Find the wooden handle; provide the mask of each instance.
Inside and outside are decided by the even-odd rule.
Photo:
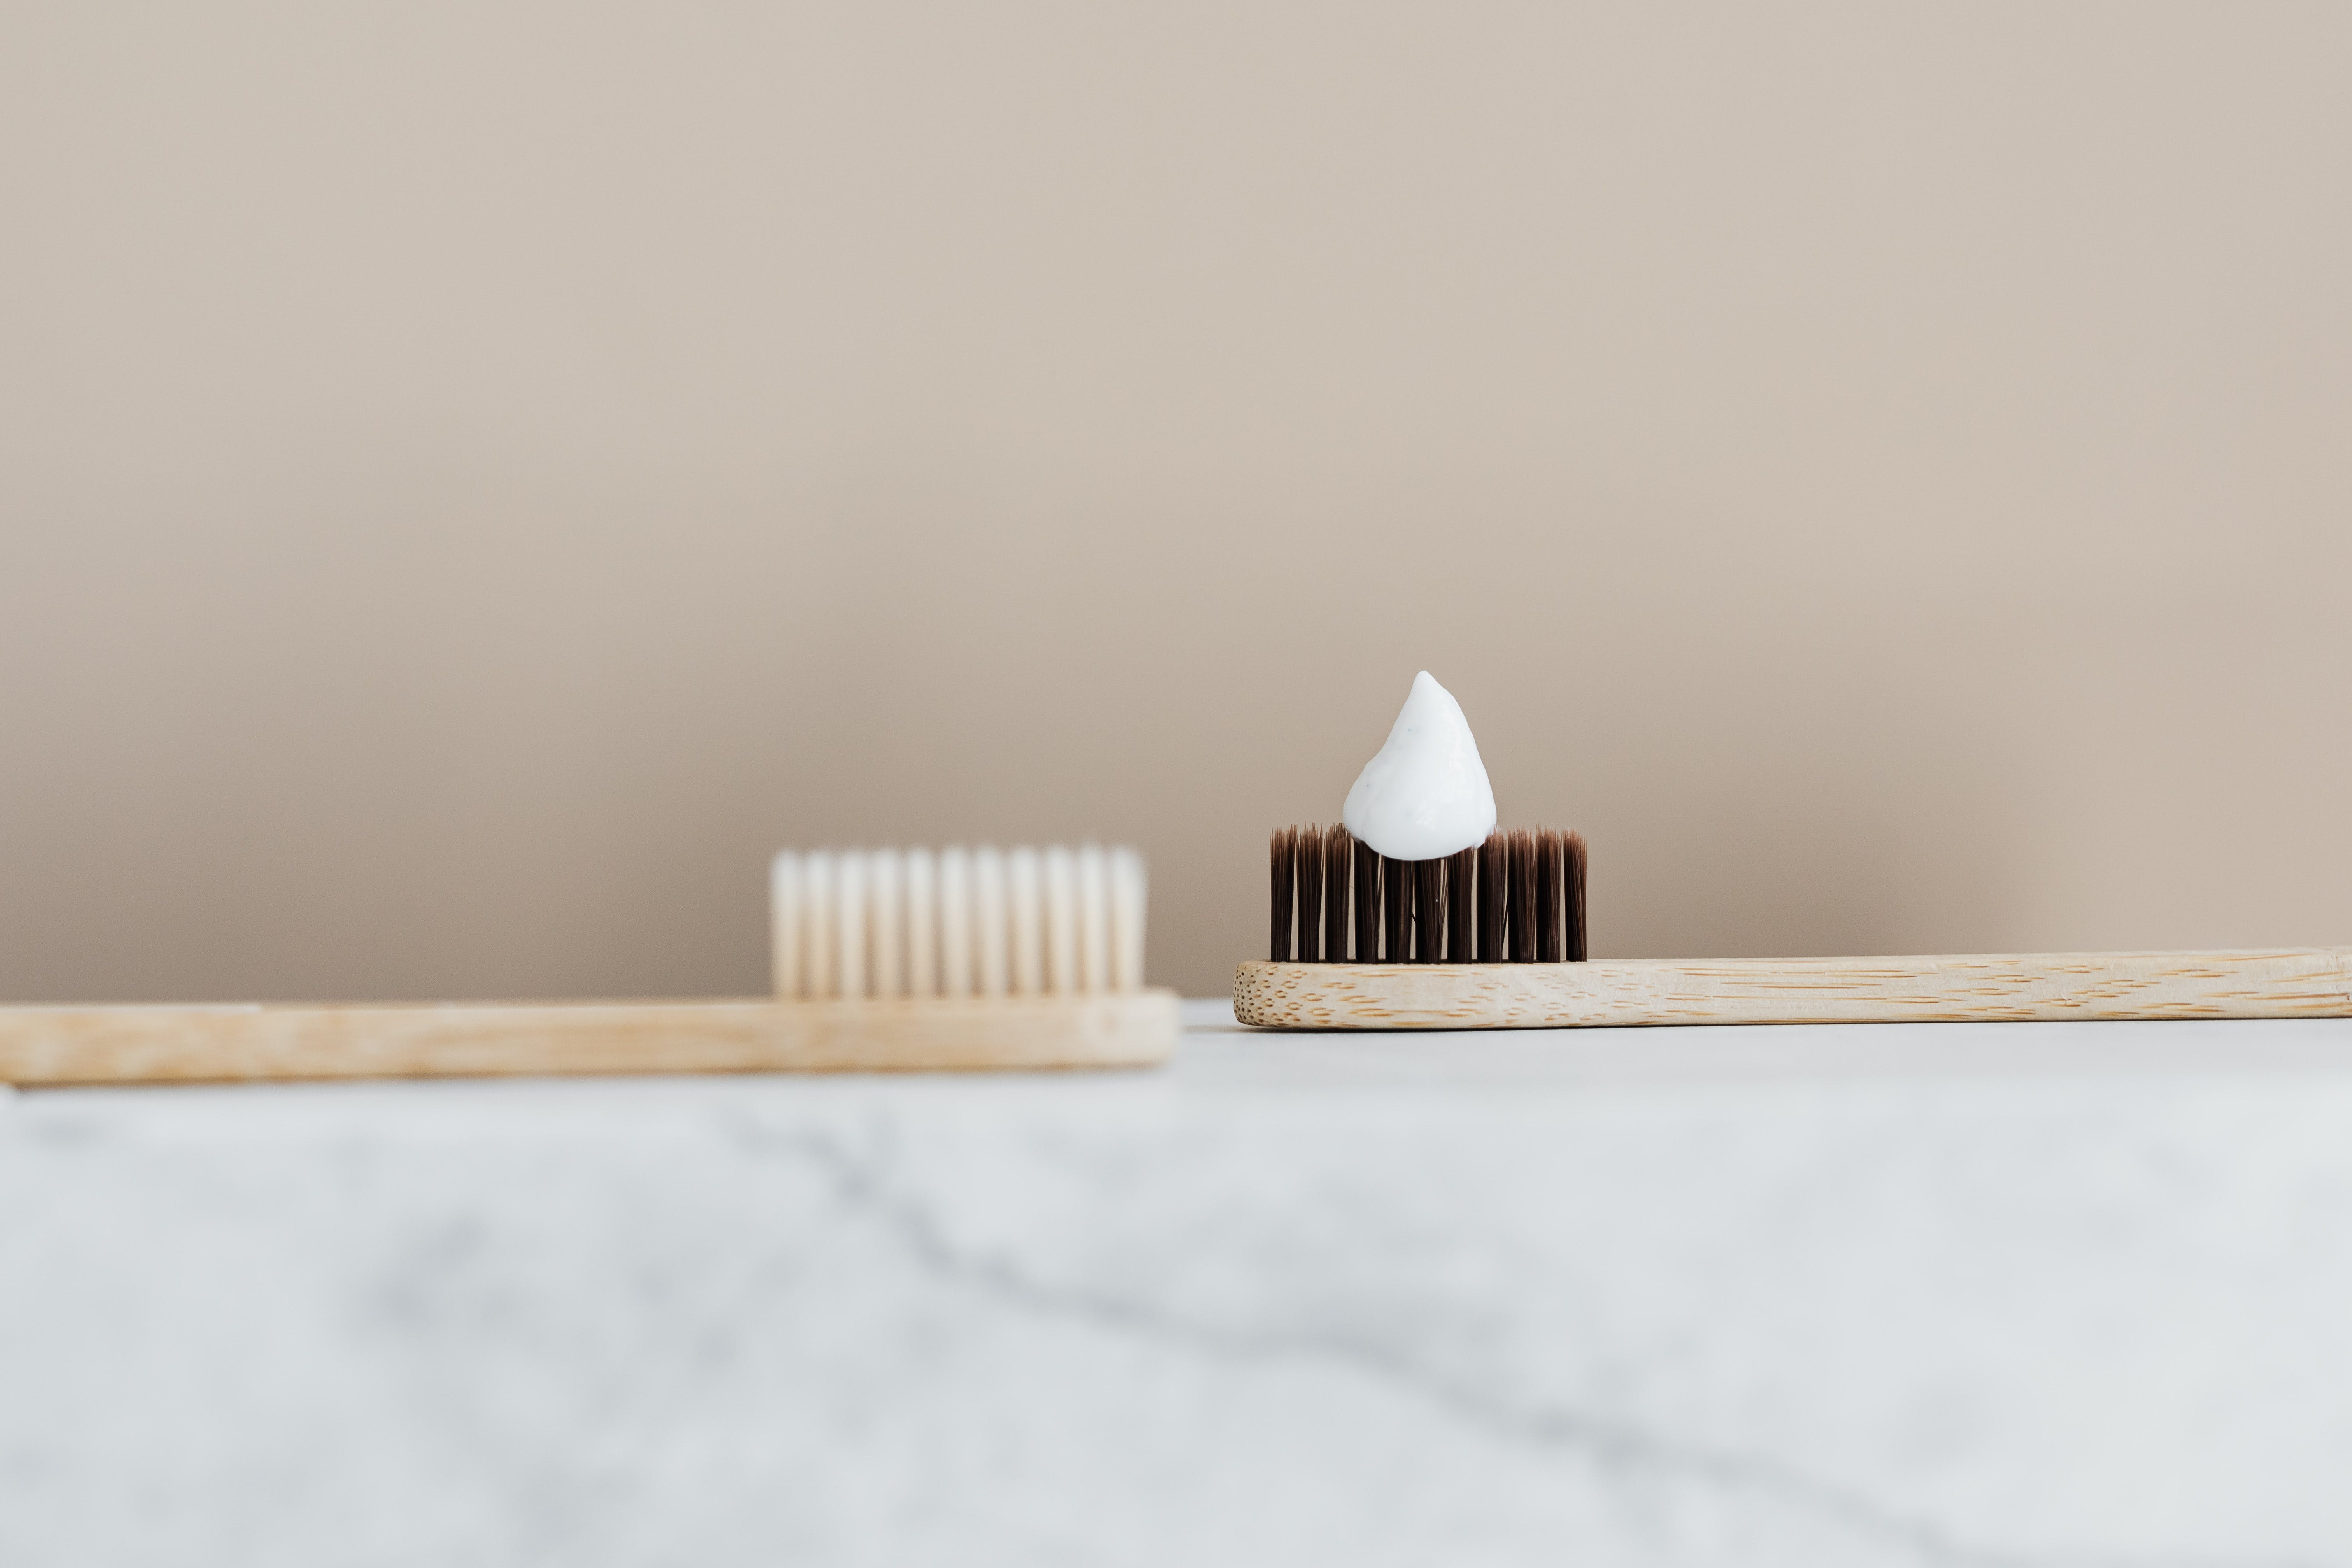
[[[1269,1027],[1334,1029],[1441,1029],[1723,1024],[2352,1016],[2352,949],[2286,949],[2249,952],[2031,954],[1811,959],[1607,961],[1572,963],[1349,964],[1244,962],[1235,972],[1234,1010],[1241,1023]]]
[[[342,1006],[0,1007],[0,1080],[21,1085],[532,1075],[1012,1069],[1151,1066],[1168,1058],[1181,1031],[1175,994],[1153,990],[1112,994],[966,1000],[725,1001]]]

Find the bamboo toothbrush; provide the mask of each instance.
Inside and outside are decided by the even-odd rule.
[[[1270,959],[1238,966],[1234,1014],[1243,1024],[1283,1028],[1424,1029],[1711,1024],[2352,1016],[2352,950],[2307,948],[2214,952],[2149,952],[1743,960],[1586,961],[1585,843],[1575,833],[1507,831],[1450,858],[1415,862],[1381,858],[1340,826],[1279,829],[1273,837]]]
[[[1145,879],[1139,856],[1087,846],[1073,849],[849,851],[778,856],[771,879],[774,999],[349,1006],[294,1005],[0,1007],[0,1081],[25,1085],[462,1076],[1148,1067],[1167,1058],[1180,1032],[1175,995],[1142,986]]]

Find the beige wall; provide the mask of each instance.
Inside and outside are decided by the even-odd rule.
[[[809,5],[321,6],[224,0],[191,7],[9,6],[0,36],[0,997],[741,992],[762,984],[763,858],[779,843],[1118,836],[1153,857],[1156,978],[1212,993],[1258,941],[1265,830],[1333,812],[1420,667],[1453,688],[1477,727],[1507,820],[1574,822],[1594,841],[1597,952],[1685,954],[2352,942],[2352,11],[2337,5],[1770,6]]]

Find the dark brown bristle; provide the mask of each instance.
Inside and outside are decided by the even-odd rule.
[[[1478,856],[1477,889],[1478,921],[1475,941],[1476,963],[1504,962],[1507,893],[1507,858],[1504,835],[1498,832],[1490,835],[1475,853]]]
[[[1526,962],[1540,962],[1542,953],[1543,910],[1542,906],[1542,837],[1539,830],[1521,830],[1523,856],[1527,866],[1528,896],[1529,911],[1529,924],[1526,938]]]
[[[1270,960],[1278,963],[1290,959],[1293,900],[1293,856],[1295,831],[1288,828],[1276,828],[1272,835],[1270,847],[1271,879]]]
[[[1517,963],[1535,962],[1537,922],[1533,836],[1527,829],[1512,830],[1508,843],[1509,865],[1508,912],[1510,961]]]
[[[1448,858],[1446,873],[1447,913],[1444,949],[1445,962],[1459,963],[1474,962],[1475,894],[1477,851],[1475,846]]]
[[[1347,961],[1349,897],[1349,868],[1354,839],[1343,826],[1335,825],[1327,829],[1324,836],[1325,894],[1322,949],[1325,963],[1341,963]]]
[[[1504,907],[1495,962],[1508,963],[1516,959],[1521,923],[1526,916],[1525,897],[1517,874],[1516,832],[1506,829],[1501,834],[1498,898]]]
[[[1381,857],[1341,826],[1307,825],[1275,829],[1270,839],[1270,955],[1276,963],[1580,963],[1589,959],[1586,842],[1580,833],[1552,829],[1496,831],[1480,845],[1440,859],[1409,863]]]
[[[1322,830],[1311,825],[1291,830],[1291,884],[1298,894],[1298,930],[1291,939],[1291,957],[1303,963],[1311,963],[1321,955],[1315,940],[1322,931]]]
[[[1412,863],[1382,857],[1381,861],[1382,879],[1382,939],[1381,962],[1391,963],[1405,962],[1409,955],[1409,922],[1413,888]]]
[[[1496,827],[1487,841],[1494,848],[1494,857],[1479,859],[1479,876],[1494,871],[1494,949],[1490,952],[1485,931],[1479,931],[1479,961],[1483,963],[1510,963],[1510,922],[1518,910],[1510,909],[1510,827]],[[1479,890],[1479,912],[1483,912],[1486,893]]]
[[[1353,910],[1352,961],[1360,963],[1377,962],[1381,903],[1381,857],[1360,839],[1353,839],[1352,900]]]
[[[1413,960],[1417,963],[1433,963],[1442,961],[1445,906],[1444,879],[1446,862],[1442,858],[1415,862],[1415,892],[1413,920]]]
[[[1560,834],[1554,829],[1538,829],[1536,838],[1537,961],[1548,963],[1564,962],[1562,889],[1563,853]]]
[[[1345,828],[1337,823],[1325,826],[1320,844],[1323,865],[1322,881],[1324,903],[1322,931],[1318,934],[1326,963],[1336,963],[1345,960],[1345,941],[1348,858],[1343,845],[1347,836]]]
[[[1564,844],[1566,865],[1564,879],[1567,910],[1566,914],[1568,959],[1572,962],[1588,961],[1586,878],[1587,847],[1583,836],[1571,830],[1566,834]]]

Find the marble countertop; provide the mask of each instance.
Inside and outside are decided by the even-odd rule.
[[[1162,1073],[0,1091],[0,1564],[51,1565],[602,1564],[1999,1564],[2035,1568],[2352,1563],[2352,1022],[1885,1026],[1391,1037],[1251,1035],[1197,1004],[1180,1060]]]

